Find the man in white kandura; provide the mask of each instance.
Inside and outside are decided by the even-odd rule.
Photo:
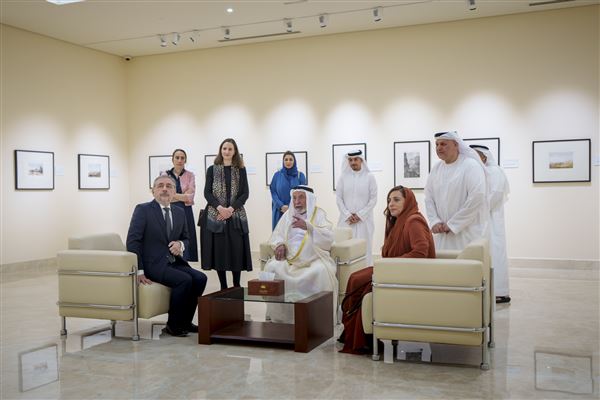
[[[375,178],[369,169],[361,149],[353,152],[348,153],[342,163],[342,173],[336,185],[336,200],[340,215],[338,223],[338,227],[351,227],[353,238],[359,238],[367,240],[367,245],[366,266],[373,266],[373,256],[372,245],[374,226],[373,210],[377,201],[377,184]]]
[[[503,170],[498,164],[487,146],[473,145],[470,147],[476,150],[485,166],[488,173],[488,189],[490,216],[490,248],[492,261],[492,265],[494,269],[494,287],[496,298],[496,303],[505,303],[510,302],[509,290],[508,267],[508,259],[507,255],[504,210],[504,204],[508,199],[510,188],[507,178]]]
[[[264,271],[275,273],[277,279],[285,280],[285,287],[286,299],[298,300],[323,291],[333,291],[333,299],[337,299],[337,283],[335,263],[329,253],[334,239],[334,235],[331,222],[327,218],[325,211],[316,206],[316,198],[312,189],[306,186],[297,186],[291,190],[291,203],[288,209],[283,215],[274,230],[269,241],[275,253],[275,257],[270,259],[265,266]],[[272,321],[281,322],[293,322],[293,312],[276,304],[267,304],[267,315]]]
[[[447,249],[462,250],[472,241],[483,237],[488,238],[488,225],[489,215],[487,203],[486,176],[485,168],[477,153],[463,142],[458,136],[456,131],[435,134],[436,142],[436,152],[441,161],[434,166],[428,178],[425,190],[425,200],[428,220],[433,234],[436,249]]]

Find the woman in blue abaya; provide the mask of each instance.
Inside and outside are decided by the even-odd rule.
[[[296,160],[294,153],[290,151],[286,151],[283,155],[283,162],[282,168],[275,173],[270,184],[270,188],[272,199],[272,229],[274,229],[282,215],[287,211],[290,201],[290,190],[294,187],[300,185],[307,185],[307,179],[303,172],[298,172]]]

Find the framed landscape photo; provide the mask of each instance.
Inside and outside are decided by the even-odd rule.
[[[269,187],[273,176],[275,172],[282,168],[283,162],[283,154],[286,152],[265,152],[266,174],[266,185]],[[307,151],[293,151],[296,161],[298,171],[303,173],[306,177],[307,183],[308,185],[308,172]]]
[[[54,190],[54,152],[22,150],[14,150],[15,174],[15,190]]]
[[[100,155],[78,154],[78,186],[80,190],[106,190],[110,189],[110,161],[108,155]]]
[[[500,154],[500,138],[484,138],[462,139],[468,146],[475,145],[479,145],[486,146],[494,157],[498,165],[501,165]]]
[[[160,175],[160,173],[170,169],[173,167],[172,159],[172,155],[158,155],[154,156],[149,156],[149,187],[152,188],[153,183],[154,179]]]
[[[394,142],[394,186],[401,185],[413,189],[424,189],[428,178],[431,166],[430,153],[430,141],[408,141],[404,142]]]
[[[333,144],[332,147],[333,178],[333,189],[335,192],[337,182],[341,176],[341,172],[340,168],[345,157],[347,153],[359,150],[362,150],[363,155],[365,160],[367,160],[367,147],[366,143],[349,143],[347,144]]]
[[[567,140],[532,141],[533,183],[585,182],[591,182],[591,139],[571,139]]]

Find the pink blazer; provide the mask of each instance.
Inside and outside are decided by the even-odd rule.
[[[195,176],[193,172],[186,170],[179,178],[182,189],[183,194],[185,198],[184,204],[187,206],[191,206],[194,205],[194,199],[196,187],[195,184]],[[167,175],[166,170],[160,174],[163,175]]]

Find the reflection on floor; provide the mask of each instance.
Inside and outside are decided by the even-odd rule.
[[[116,324],[116,336],[112,338],[110,322],[72,318],[67,320],[69,335],[65,340],[59,336],[60,320],[57,314],[57,278],[55,273],[19,276],[14,273],[2,275],[1,344],[2,362],[0,399],[25,398],[279,398],[516,398],[584,399],[598,398],[599,368],[599,310],[598,271],[581,270],[513,268],[511,272],[511,304],[498,306],[496,314],[496,346],[491,352],[491,370],[482,372],[478,367],[479,352],[457,346],[399,347],[397,356],[406,360],[392,363],[374,362],[367,356],[355,356],[338,353],[339,345],[332,339],[305,355],[284,349],[236,344],[197,345],[197,335],[181,338],[160,335],[166,316],[140,322],[141,342],[130,341],[132,325],[125,322]],[[247,318],[259,319],[264,317],[264,304],[255,304],[246,308]],[[215,275],[209,274],[208,292],[216,290],[218,283]],[[257,273],[250,273],[244,278],[253,279]],[[429,359],[428,350],[434,363],[423,361]]]

